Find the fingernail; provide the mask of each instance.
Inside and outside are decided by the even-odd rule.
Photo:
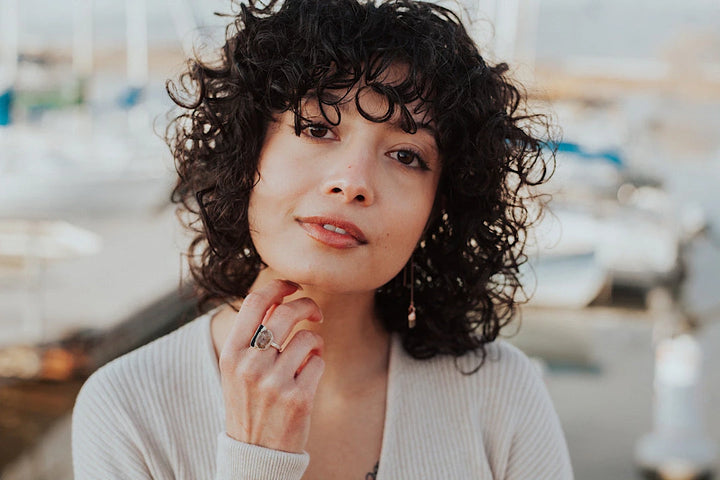
[[[292,286],[293,286],[299,290],[302,290],[302,288],[299,284],[289,280],[285,280],[283,281]]]

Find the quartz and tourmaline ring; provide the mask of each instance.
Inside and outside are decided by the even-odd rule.
[[[279,351],[281,350],[280,346],[274,341],[274,337],[271,331],[262,324],[260,324],[252,338],[250,343],[250,347],[257,348],[261,350],[265,350],[271,346]]]

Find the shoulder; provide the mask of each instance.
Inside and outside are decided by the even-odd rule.
[[[564,436],[540,370],[531,359],[516,347],[503,340],[497,340],[485,345],[485,358],[477,352],[469,352],[460,357],[438,356],[428,360],[414,360],[408,354],[398,355],[393,374],[393,392],[402,399],[404,410],[422,404],[407,417],[415,419],[424,412],[442,412],[443,423],[453,427],[455,438],[460,436],[472,443],[475,454],[486,459],[494,477],[505,478],[567,479],[572,477]]]
[[[518,348],[503,340],[497,340],[487,346],[487,355],[486,360],[480,370],[483,387],[483,396],[488,407],[505,417],[512,424],[518,426],[527,420],[528,415],[555,415],[551,400],[545,384],[540,366]]]
[[[486,345],[486,356],[483,364],[478,372],[484,380],[492,383],[497,389],[505,392],[530,389],[535,390],[540,388],[544,391],[545,389],[540,366],[537,362],[532,360],[518,348],[504,340],[500,339]]]
[[[477,372],[468,376],[469,380],[477,389],[477,395],[482,400],[483,408],[498,417],[504,418],[507,426],[513,425],[517,426],[526,420],[527,415],[540,410],[545,410],[552,404],[539,365],[518,348],[504,340],[499,339],[486,345],[486,355],[482,364]],[[471,357],[466,355],[457,362],[467,368]],[[551,414],[548,410],[544,414]]]
[[[156,403],[168,396],[163,393],[172,390],[176,395],[183,393],[178,390],[188,386],[187,377],[211,375],[208,369],[209,362],[203,362],[204,355],[209,355],[208,347],[205,343],[209,334],[204,331],[208,326],[208,316],[204,315],[183,326],[167,335],[118,358],[103,366],[90,376],[83,386],[76,401],[74,415],[83,415],[85,411],[100,408],[118,415],[133,409],[136,405],[138,411],[142,411],[142,405],[151,401]]]
[[[572,479],[572,471],[563,431],[539,367],[518,348],[503,340],[498,340],[486,345],[486,355],[482,364],[480,355],[469,353],[456,359],[451,357],[439,358],[429,365],[433,384],[443,397],[442,404],[447,408],[454,408],[462,412],[464,417],[482,437],[483,450],[496,477],[508,478]],[[470,374],[462,373],[472,371],[480,364],[480,369]]]
[[[489,345],[487,359],[480,371],[486,369],[483,396],[483,415],[488,438],[495,439],[485,447],[494,463],[494,471],[502,473],[503,478],[572,479],[573,475],[564,433],[543,377],[540,367],[516,347],[500,339]]]
[[[516,373],[522,372],[536,376],[539,376],[541,372],[537,364],[530,359],[525,353],[515,346],[502,339],[498,339],[485,345],[487,354],[486,361],[482,368],[488,368],[488,370],[497,370],[498,373],[506,371]]]
[[[219,386],[219,379],[213,377],[214,372],[209,334],[208,316],[202,316],[173,332],[117,359],[110,362],[95,372],[84,384],[76,400],[72,420],[72,447],[76,478],[127,478],[128,472],[133,472],[132,478],[164,478],[168,469],[177,468],[178,456],[172,453],[180,448],[189,455],[206,445],[211,445],[218,419],[215,393]],[[184,428],[191,430],[194,435],[180,435]],[[196,463],[207,460],[192,457]]]
[[[477,413],[486,421],[502,419],[505,432],[509,432],[527,419],[527,415],[554,415],[552,404],[539,367],[524,353],[516,347],[503,340],[497,340],[485,345],[485,357],[478,352],[469,352],[460,357],[438,356],[428,360],[415,360],[403,352],[395,367],[400,375],[394,375],[396,380],[412,389],[417,389],[419,385],[430,394],[438,397],[439,402],[454,405],[471,415],[473,411]]]
[[[93,373],[86,383],[85,387],[90,387],[104,379],[121,380],[128,378],[151,376],[164,376],[169,373],[168,369],[177,370],[177,366],[185,365],[188,361],[197,362],[198,358],[193,356],[205,346],[202,342],[207,336],[204,330],[208,325],[209,316],[203,315],[172,332],[132,351],[111,361]]]
[[[445,381],[481,388],[485,390],[490,386],[494,390],[508,391],[518,387],[522,384],[536,384],[541,381],[541,372],[537,365],[522,351],[504,340],[499,339],[485,345],[485,356],[480,351],[470,352],[458,357],[445,355],[437,356],[427,360],[415,360],[404,352],[399,357],[399,368],[413,374],[421,375],[429,379],[433,377],[441,378]]]

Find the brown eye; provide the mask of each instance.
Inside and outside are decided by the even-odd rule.
[[[421,170],[430,170],[429,166],[423,159],[420,154],[412,150],[408,149],[401,149],[389,153],[389,156],[397,161],[403,165],[412,168],[417,168]]]
[[[315,138],[325,138],[327,135],[329,130],[327,127],[319,126],[309,126],[308,131],[311,136]]]
[[[396,152],[396,157],[398,161],[406,165],[410,165],[415,160],[416,156],[417,155],[412,152],[404,150],[399,150],[401,151]]]

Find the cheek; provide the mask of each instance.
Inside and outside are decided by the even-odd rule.
[[[434,182],[430,187],[424,189],[422,193],[415,196],[415,201],[410,205],[400,214],[405,220],[405,228],[415,237],[415,242],[419,241],[420,236],[423,234],[433,210],[435,203],[435,195],[437,186]]]
[[[426,223],[424,218],[417,218],[417,210],[410,215],[398,216],[387,228],[383,240],[383,244],[379,250],[380,253],[375,256],[368,265],[373,277],[378,284],[375,288],[380,287],[391,280],[405,267],[418,244]]]
[[[277,211],[277,206],[274,204],[272,195],[267,190],[266,185],[263,181],[259,181],[251,193],[248,208],[248,220],[251,237],[255,246],[259,253],[261,253],[264,238],[272,236],[272,213]]]
[[[260,230],[260,226],[267,224],[270,218],[272,213],[277,211],[277,202],[270,191],[264,186],[263,182],[259,182],[251,193],[248,209],[248,217],[251,228]]]
[[[257,198],[255,194],[251,192],[248,208],[248,222],[251,239],[256,250],[260,253],[260,244],[258,236],[258,232],[262,231],[263,227],[260,220],[261,216],[258,216]]]
[[[417,215],[418,212],[415,212],[416,216],[412,222],[407,222],[404,226],[404,232],[403,239],[412,251],[416,248],[425,229],[427,222],[429,211],[423,210],[422,215]]]
[[[258,182],[251,193],[248,208],[248,220],[251,238],[254,246],[263,261],[267,262],[280,256],[284,257],[291,249],[284,243],[284,239],[288,238],[289,229],[293,229],[292,213],[298,201],[298,195],[296,191],[286,187],[284,183],[275,181],[275,177],[271,179],[266,176]]]
[[[397,209],[392,216],[387,218],[387,234],[385,237],[387,244],[387,250],[392,251],[401,258],[409,257],[417,245],[424,231],[433,206],[432,202],[423,197],[421,199],[403,208]]]

